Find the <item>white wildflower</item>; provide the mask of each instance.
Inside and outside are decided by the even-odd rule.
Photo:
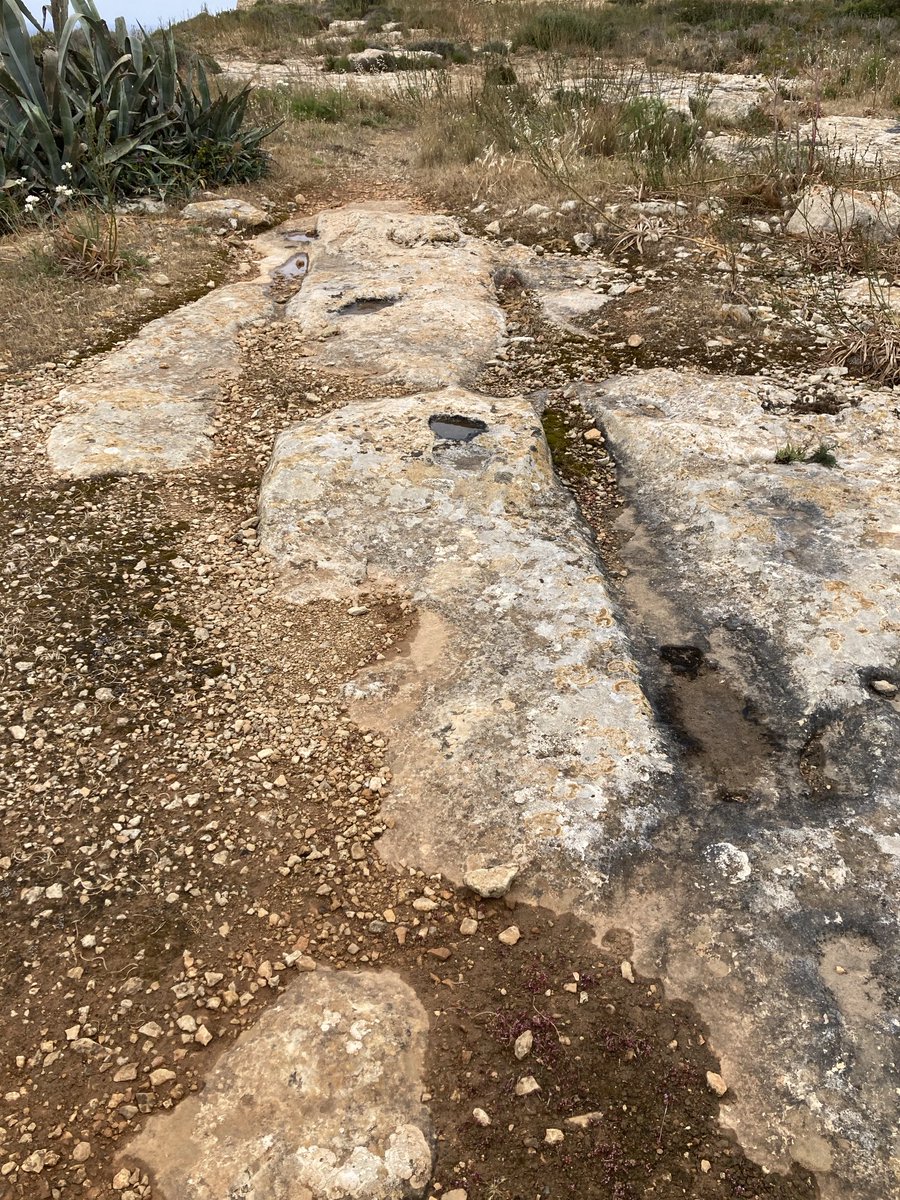
[[[40,201],[38,196],[32,194],[25,197],[24,205],[27,210],[32,211],[37,207]]]

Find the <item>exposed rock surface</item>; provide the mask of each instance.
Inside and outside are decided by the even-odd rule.
[[[309,273],[302,289],[287,305],[287,319],[297,322],[309,337],[311,355],[323,365],[398,381],[414,389],[470,381],[499,347],[506,326],[493,294],[488,253],[481,242],[462,233],[457,222],[448,216],[415,214],[406,205],[385,203],[347,207],[319,214],[316,239],[310,248]]]
[[[48,438],[48,452],[54,468],[62,473],[78,477],[188,468],[207,461],[212,451],[212,406],[202,401],[185,402],[140,388],[123,387],[114,392],[104,389],[81,389],[76,396],[82,410],[60,421]]]
[[[287,319],[297,322],[310,341],[310,356],[322,365],[398,381],[411,387],[441,385],[472,376],[499,348],[506,324],[494,298],[487,251],[477,240],[465,237],[452,218],[411,213],[406,205],[358,205],[321,214],[318,238],[308,246],[308,275],[301,290],[284,305]],[[270,323],[277,316],[270,283],[290,254],[284,231],[262,235],[253,243],[261,259],[256,279],[227,285],[145,326],[132,341],[97,360],[89,382],[60,395],[73,411],[59,422],[47,441],[50,461],[57,473],[77,477],[111,473],[157,472],[199,465],[210,458],[215,410],[224,384],[235,376],[239,360],[238,334],[250,325]]]
[[[856,189],[843,189],[817,184],[808,188],[800,197],[799,202],[786,227],[788,233],[795,236],[812,236],[816,234],[846,234],[853,230],[863,230],[876,241],[887,242],[896,239],[900,226],[900,196],[893,192],[868,192]]]
[[[77,478],[100,474],[150,472],[182,469],[207,461],[212,449],[214,406],[224,383],[234,377],[239,362],[238,335],[243,328],[269,319],[271,305],[265,294],[270,271],[288,256],[284,243],[272,234],[257,241],[262,257],[261,274],[256,280],[226,285],[144,326],[130,342],[98,358],[91,367],[90,380],[60,394],[72,411],[53,428],[46,448],[54,471]]]
[[[127,1160],[137,1160],[153,1174],[159,1200],[216,1200],[239,1195],[245,1200],[313,1197],[317,1200],[402,1200],[421,1195],[431,1176],[430,1126],[427,1112],[420,1100],[427,1017],[412,989],[390,972],[352,974],[321,971],[302,977],[214,1066],[200,1095],[185,1100],[175,1111],[154,1117],[128,1148]]]
[[[891,1115],[897,1079],[888,1040],[897,994],[898,920],[883,898],[896,894],[899,862],[891,839],[900,805],[900,712],[893,699],[870,686],[874,680],[897,683],[900,643],[895,601],[900,581],[900,492],[896,408],[887,393],[873,393],[835,413],[790,415],[791,396],[756,379],[717,378],[657,370],[616,378],[584,391],[584,401],[604,428],[632,507],[623,519],[631,621],[650,661],[655,654],[675,665],[658,698],[692,746],[684,816],[622,884],[607,920],[628,919],[643,931],[636,965],[664,964],[670,984],[694,998],[709,1021],[728,1081],[738,1081],[729,1111],[745,1145],[773,1164],[785,1152],[819,1173],[824,1196],[894,1195],[898,1184]],[[812,463],[775,464],[775,452],[786,442],[812,449],[824,440],[838,458],[834,469]],[[867,960],[849,989],[842,985],[861,944]],[[703,780],[726,781],[711,791]]]
[[[196,202],[187,205],[182,211],[182,215],[185,219],[205,224],[231,224],[236,228],[256,230],[264,228],[271,223],[270,217],[261,209],[245,201],[234,199],[223,198]]]
[[[360,679],[352,712],[358,721],[390,732],[396,751],[392,792],[385,809],[397,825],[380,843],[384,854],[446,872],[457,879],[489,859],[538,862],[549,877],[563,847],[570,858],[596,861],[623,846],[635,847],[660,816],[653,781],[668,768],[627,644],[616,624],[610,600],[573,507],[553,475],[542,431],[531,405],[520,399],[494,399],[454,389],[347,408],[288,430],[278,438],[260,495],[260,543],[285,562],[285,590],[298,601],[325,596],[352,598],[359,587],[406,591],[419,607],[419,627],[408,654]],[[467,444],[436,440],[428,421],[435,414],[454,414],[485,423],[486,431]]]
[[[891,168],[900,165],[900,122],[895,118],[881,118],[843,115],[821,117],[814,123],[801,128],[801,137],[808,143],[812,143],[856,166],[867,168],[883,166]]]

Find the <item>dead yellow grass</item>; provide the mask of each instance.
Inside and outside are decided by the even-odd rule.
[[[139,257],[147,264],[122,273],[117,280],[80,278],[53,264],[51,239],[46,233],[31,231],[0,239],[0,310],[5,315],[0,327],[0,371],[11,374],[46,361],[63,361],[115,340],[143,321],[172,307],[186,296],[203,288],[208,280],[221,280],[229,269],[229,251],[223,240],[191,227],[177,217],[119,217],[119,249]],[[155,274],[169,279],[167,286],[152,282]]]

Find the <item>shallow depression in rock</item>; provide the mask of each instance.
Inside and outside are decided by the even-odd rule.
[[[462,442],[470,442],[487,430],[487,424],[481,420],[460,415],[438,414],[429,418],[429,427],[437,439],[442,440]]]

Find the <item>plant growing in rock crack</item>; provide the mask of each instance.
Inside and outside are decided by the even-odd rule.
[[[815,448],[810,448],[810,444],[800,445],[789,442],[777,450],[775,456],[775,462],[781,465],[797,463],[813,463],[831,468],[837,467],[837,460],[832,447],[822,440]]]

